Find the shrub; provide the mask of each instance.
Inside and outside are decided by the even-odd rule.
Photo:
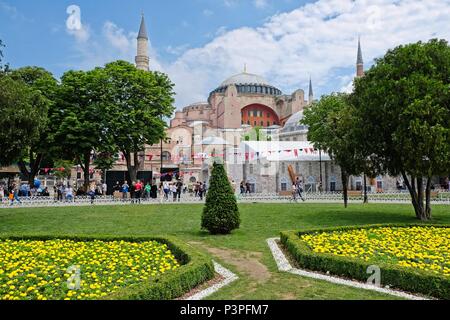
[[[293,231],[281,232],[281,241],[291,255],[301,268],[322,272],[329,272],[332,274],[365,282],[368,278],[367,270],[369,266],[374,264],[360,259],[313,252],[305,242],[300,240],[300,236],[320,232],[347,231],[357,229],[361,229],[385,227],[400,227],[417,226],[417,224],[413,225],[405,224],[394,224],[390,225],[380,225],[343,227],[324,229],[317,229],[299,232]],[[415,270],[384,263],[377,263],[381,270],[381,284],[399,289],[443,299],[450,299],[450,280],[445,276],[423,271]],[[447,226],[432,225],[436,227],[449,227]]]
[[[222,164],[214,163],[210,184],[202,217],[202,228],[207,230],[212,234],[228,234],[232,231],[239,228],[240,224],[240,218],[236,198],[223,166]]]

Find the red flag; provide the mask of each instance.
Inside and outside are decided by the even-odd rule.
[[[298,157],[299,156],[298,151],[297,149],[294,149],[294,153],[295,157]]]
[[[152,161],[153,157],[153,155],[152,154],[148,155],[149,162],[150,161]]]

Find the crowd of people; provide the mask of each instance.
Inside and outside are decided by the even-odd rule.
[[[122,183],[117,181],[113,189],[113,196],[116,201],[131,201],[131,203],[139,203],[143,200],[157,199],[159,198],[163,201],[181,202],[182,195],[188,193],[192,196],[199,199],[201,202],[206,194],[206,183],[198,182],[200,183],[191,184],[187,187],[181,180],[169,181],[162,181],[159,185],[154,182],[152,183],[148,182],[145,184],[139,180],[130,184],[126,180]]]

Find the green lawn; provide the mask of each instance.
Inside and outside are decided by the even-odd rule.
[[[309,204],[244,204],[240,206],[242,222],[241,228],[228,236],[212,236],[200,230],[201,205],[129,206],[106,206],[59,208],[15,209],[0,210],[0,235],[86,235],[90,236],[111,235],[127,236],[132,235],[169,235],[174,236],[197,247],[239,275],[239,280],[211,297],[211,299],[383,299],[392,297],[372,292],[340,286],[278,272],[274,261],[266,243],[266,238],[278,236],[281,230],[303,230],[308,228],[385,223],[417,223],[411,205],[390,205],[384,204],[352,205],[346,210],[341,205]],[[433,206],[434,223],[450,223],[450,206]]]

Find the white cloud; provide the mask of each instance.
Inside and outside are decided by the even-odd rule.
[[[135,38],[136,40],[137,34],[135,33],[130,33],[126,35],[124,30],[120,28],[112,22],[108,21],[103,25],[103,32],[109,44],[114,48],[118,50],[123,54],[127,54],[131,52],[136,43]]]
[[[367,69],[376,57],[383,56],[387,49],[400,45],[436,37],[450,39],[450,30],[448,26],[448,13],[450,9],[450,0],[320,0],[316,2],[304,5],[293,11],[272,16],[261,27],[255,28],[246,27],[230,30],[221,27],[212,40],[203,46],[198,48],[174,47],[165,48],[167,52],[177,53],[178,57],[175,61],[162,64],[154,48],[150,47],[151,69],[167,72],[176,86],[176,106],[182,107],[196,101],[206,100],[210,91],[231,75],[241,72],[246,62],[248,71],[264,76],[273,84],[288,94],[299,88],[307,90],[311,74],[316,95],[342,90],[350,91],[355,73],[357,38],[361,35],[364,58]],[[115,25],[104,26],[109,32],[106,37],[84,46],[80,54],[85,62],[91,66],[99,65],[120,58],[134,61],[135,50],[135,39]],[[225,5],[234,5],[236,0],[224,0]]]
[[[67,33],[75,37],[78,42],[87,42],[90,38],[90,27],[86,25],[82,25],[81,28],[77,29],[66,29]]]
[[[164,67],[175,83],[177,94],[177,106],[181,107],[194,101],[206,99],[210,90],[221,83],[225,78],[242,71],[242,66],[247,63],[249,72],[260,74],[269,79],[272,84],[289,93],[299,88],[306,90],[310,74],[312,75],[316,93],[351,89],[351,80],[355,73],[357,38],[361,35],[366,68],[372,63],[374,58],[382,56],[388,49],[403,44],[429,39],[435,37],[450,39],[450,30],[448,26],[448,13],[450,9],[450,0],[398,0],[394,1],[384,0],[321,0],[303,6],[290,12],[275,15],[259,28],[241,28],[222,32],[203,47],[187,50],[176,62]]]

